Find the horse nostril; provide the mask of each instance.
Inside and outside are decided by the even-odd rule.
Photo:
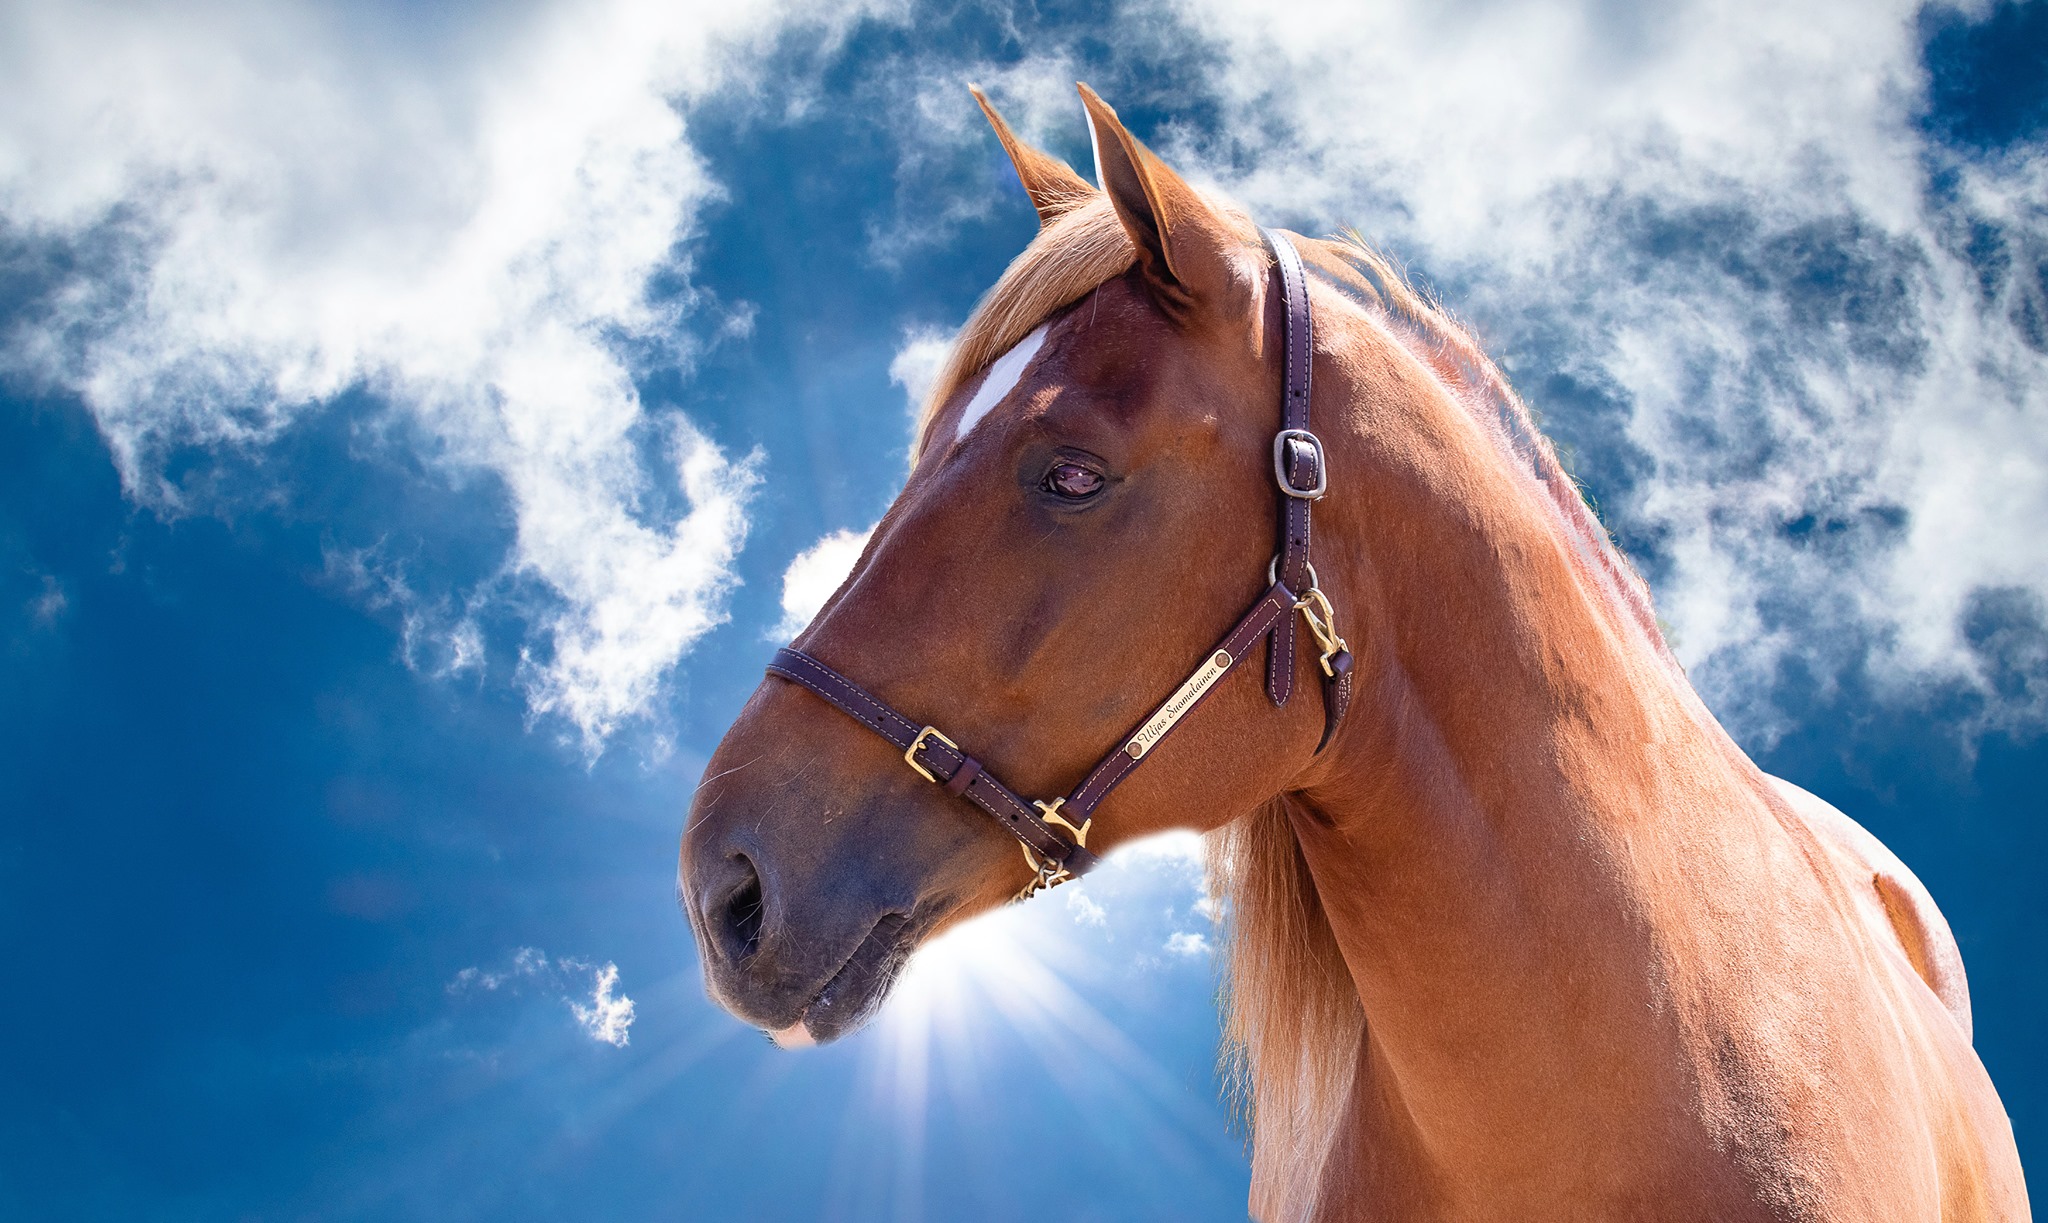
[[[760,877],[749,861],[743,857],[739,860],[747,873],[745,881],[731,895],[724,906],[723,923],[727,952],[736,963],[749,957],[758,946],[764,913],[763,895]]]

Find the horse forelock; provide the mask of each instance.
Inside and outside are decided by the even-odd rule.
[[[962,328],[918,414],[912,460],[920,459],[932,441],[932,424],[941,410],[963,386],[1058,312],[1131,269],[1138,254],[1107,196],[1098,192],[1074,205],[1041,231],[981,299]],[[1240,208],[1212,197],[1208,202],[1219,215],[1244,233],[1248,244],[1256,244],[1256,230]],[[1238,276],[1249,280],[1263,273],[1269,262],[1249,247]]]
[[[965,384],[1058,311],[1131,268],[1137,252],[1106,196],[1097,193],[1043,228],[984,295],[961,330],[919,413],[912,459],[920,458],[932,440],[932,425],[940,410]]]

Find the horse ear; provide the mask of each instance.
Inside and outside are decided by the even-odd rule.
[[[978,86],[970,84],[969,89],[990,123],[1016,171],[1039,216],[1042,228],[1049,226],[1062,215],[1094,193],[1094,189],[1067,164],[1021,141]]]
[[[1178,311],[1198,301],[1219,301],[1233,286],[1237,268],[1231,254],[1243,243],[1230,224],[1196,191],[1124,128],[1114,110],[1085,84],[1078,85],[1090,121],[1098,178],[1138,251],[1138,262],[1159,304]]]

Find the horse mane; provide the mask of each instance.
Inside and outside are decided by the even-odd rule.
[[[1354,1075],[1365,1028],[1362,1006],[1290,822],[1297,800],[1283,794],[1212,832],[1206,837],[1210,883],[1227,914],[1220,1004],[1223,1010],[1222,1074],[1233,1105],[1252,1138],[1251,1214],[1262,1220],[1294,1220],[1308,1217]],[[1328,276],[1332,260],[1350,271],[1344,300],[1372,313],[1488,431],[1510,462],[1538,481],[1587,569],[1614,603],[1626,609],[1672,668],[1645,584],[1614,545],[1529,411],[1467,329],[1414,287],[1391,261],[1351,233],[1336,240],[1302,242],[1305,249],[1334,257],[1311,265]],[[1133,266],[1137,254],[1106,196],[1097,192],[1044,228],[976,305],[919,413],[912,459],[923,456],[939,409],[965,384],[1049,317]],[[1212,198],[1211,204],[1234,221],[1245,221],[1243,212]]]
[[[1430,369],[1442,387],[1473,414],[1510,463],[1534,478],[1586,571],[1612,605],[1622,608],[1641,630],[1661,662],[1685,685],[1682,668],[1670,651],[1655,612],[1651,591],[1595,513],[1583,489],[1565,468],[1532,413],[1470,331],[1437,300],[1416,290],[1393,260],[1364,240],[1354,229],[1335,239],[1311,244],[1339,260],[1352,274],[1349,287],[1382,317],[1396,337]]]
[[[1311,1216],[1324,1163],[1354,1076],[1364,1029],[1362,1005],[1290,821],[1294,798],[1283,794],[1206,835],[1209,883],[1227,915],[1219,1005],[1223,1011],[1221,1066],[1232,1107],[1252,1138],[1250,1213],[1259,1220],[1299,1220]]]

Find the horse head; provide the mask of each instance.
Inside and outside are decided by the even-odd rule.
[[[1083,86],[1102,190],[1020,140],[980,98],[1041,217],[1041,232],[976,310],[927,406],[911,474],[847,579],[793,646],[866,690],[847,701],[874,700],[930,726],[1026,797],[1062,795],[1178,686],[1266,585],[1274,547],[1273,437],[1280,410],[1282,315],[1271,285],[1272,256],[1250,220],[1192,188],[1126,131],[1107,105]],[[927,769],[802,685],[771,675],[751,697],[709,761],[681,846],[680,881],[711,994],[736,1015],[792,1044],[834,1039],[867,1020],[918,943],[1027,890],[1047,865],[1000,825],[929,778]],[[1167,828],[1210,829],[1270,798],[1313,757],[1324,718],[1312,700],[1275,709],[1257,682],[1233,677],[1079,830],[1092,854]],[[1314,653],[1290,660],[1310,688]]]

